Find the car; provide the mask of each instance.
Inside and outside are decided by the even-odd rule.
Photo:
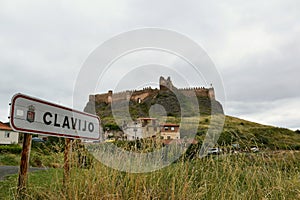
[[[251,152],[255,152],[253,153],[258,152],[259,152],[259,148],[256,146],[251,146],[250,148]]]
[[[222,153],[222,149],[218,148],[210,148],[207,150],[207,154],[210,155],[217,155],[221,153]]]
[[[34,142],[46,142],[42,139],[37,137],[33,137],[32,140]]]
[[[110,139],[103,141],[106,143],[110,143],[115,142],[115,139]]]

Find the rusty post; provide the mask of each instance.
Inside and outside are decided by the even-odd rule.
[[[31,146],[32,135],[30,134],[24,133],[23,144],[23,146],[21,156],[20,168],[19,170],[18,185],[17,192],[18,198],[22,199],[25,197],[27,178],[27,174],[29,166],[29,162]]]

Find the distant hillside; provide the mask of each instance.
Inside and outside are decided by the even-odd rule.
[[[196,94],[201,117],[199,124],[196,138],[201,145],[210,124],[209,124],[211,115],[223,115],[223,109],[221,104],[216,100],[213,88],[198,88],[178,89],[174,86],[169,77],[167,80],[162,77],[160,79],[160,89],[155,89],[147,88],[137,91],[127,91],[113,95],[111,90],[107,94],[91,95],[84,112],[95,113],[100,117],[103,129],[107,127],[111,130],[122,130],[116,123],[112,114],[112,103],[114,108],[114,115],[122,119],[123,113],[129,111],[131,119],[136,119],[140,117],[151,117],[148,110],[154,105],[160,105],[165,109],[164,117],[166,122],[180,124],[180,117],[189,118],[194,121],[199,119],[195,119],[196,109],[194,103],[191,103],[193,99],[191,96],[192,93]],[[299,132],[295,132],[287,129],[263,125],[229,116],[226,116],[224,128],[218,141],[218,145],[227,146],[237,143],[243,148],[255,145],[261,148],[276,149],[300,149],[300,136]],[[181,128],[181,138],[189,135],[191,131]]]
[[[180,117],[180,116],[189,117],[195,116],[195,111],[194,104],[191,103],[191,97],[187,97],[183,95],[176,95],[171,91],[168,90],[164,91],[159,91],[148,96],[140,103],[132,100],[129,101],[129,111],[133,119],[140,117],[150,117],[148,112],[151,106],[157,104],[163,106],[166,112],[167,116]],[[207,97],[199,96],[197,97],[199,108],[201,115],[210,115],[212,111],[212,106],[215,114],[222,114],[223,110],[222,106],[218,101],[210,99]],[[112,118],[111,103],[89,101],[85,108],[85,112],[92,112],[95,107],[98,116],[105,121],[106,118]],[[126,111],[128,104],[126,100],[114,102],[114,112],[122,115],[122,111]],[[179,98],[182,105],[181,106],[178,100]]]
[[[218,145],[226,146],[237,143],[243,148],[255,145],[261,148],[274,149],[295,149],[300,150],[300,136],[299,132],[295,132],[284,128],[280,128],[264,125],[229,116],[226,116],[226,118],[223,131],[218,141]],[[130,112],[133,118],[142,117],[147,117],[149,108],[153,104],[159,103],[168,110],[168,116],[165,121],[180,124],[180,113],[181,111],[175,98],[168,92],[164,91],[153,97],[149,97],[141,104],[131,101],[130,102]],[[210,118],[210,106],[212,102],[207,98],[199,97],[199,106],[202,113],[200,120],[196,138],[200,142],[199,146],[204,138],[209,126]],[[111,112],[111,105],[106,103],[96,103],[96,110],[97,114],[100,118],[103,127],[110,127],[110,129],[120,130],[120,129],[115,122]],[[214,106],[218,107],[220,114],[223,110],[221,105],[217,101],[213,101]],[[120,103],[119,112],[121,112],[126,106]],[[188,131],[182,131],[181,136],[183,137],[189,134]],[[189,114],[187,112],[185,117],[189,118]],[[90,102],[86,108],[86,112],[88,110]]]
[[[260,148],[275,149],[289,149],[300,150],[300,133],[285,128],[281,128],[259,124],[230,116],[226,116],[224,127],[223,131],[218,141],[218,144],[223,146],[230,145],[234,143],[237,143],[241,145],[241,147],[249,147],[253,145],[259,146]],[[202,117],[201,118],[197,136],[201,141],[204,137],[204,133],[206,132],[208,123],[210,116]]]
[[[223,114],[223,110],[222,106],[215,98],[215,92],[213,87],[209,88],[200,87],[194,88],[178,88],[174,86],[170,78],[165,79],[161,76],[159,80],[160,89],[145,88],[142,90],[127,91],[116,93],[116,94],[112,91],[102,94],[90,95],[89,100],[84,110],[85,112],[94,113],[96,107],[96,114],[100,116],[104,124],[107,123],[106,118],[112,118],[112,103],[114,108],[114,113],[121,117],[124,112],[128,111],[128,101],[129,103],[129,111],[132,119],[135,119],[139,117],[150,117],[148,112],[153,105],[159,105],[163,107],[166,116],[181,117],[192,117],[198,115],[197,111],[199,110],[201,115]],[[198,104],[198,108],[194,107]],[[196,99],[199,102],[195,102]]]

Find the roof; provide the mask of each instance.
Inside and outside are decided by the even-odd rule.
[[[164,139],[163,142],[166,146],[167,145],[174,143],[175,144],[196,144],[199,142],[195,139]]]
[[[12,131],[12,128],[8,125],[0,121],[0,130],[5,130]]]
[[[138,118],[138,120],[157,120],[157,118]]]
[[[164,127],[168,126],[179,127],[179,125],[177,124],[168,123],[164,124],[162,124],[160,125]]]

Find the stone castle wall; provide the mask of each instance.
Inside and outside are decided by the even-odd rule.
[[[197,96],[207,97],[211,99],[215,99],[214,90],[213,88],[196,87],[194,88],[184,88],[178,89],[179,92],[186,96],[191,97],[196,95]]]
[[[112,103],[112,101],[130,100],[139,101],[139,98],[141,102],[142,101],[149,96],[155,92],[158,92],[158,89],[152,89],[151,87],[147,87],[142,90],[129,90],[122,92],[114,93],[111,91],[108,92],[108,93],[92,95],[89,96],[89,100],[91,101],[108,103]]]
[[[89,100],[91,101],[108,103],[112,103],[112,101],[128,100],[132,100],[137,102],[139,103],[143,101],[144,99],[153,94],[159,92],[159,90],[176,90],[180,92],[184,95],[190,97],[195,96],[193,95],[207,97],[211,99],[215,99],[215,95],[214,88],[195,87],[193,88],[183,88],[177,89],[172,83],[170,78],[169,76],[167,80],[162,77],[160,77],[160,89],[153,89],[150,87],[144,88],[141,90],[129,90],[122,92],[114,93],[110,90],[108,93],[92,95],[89,96]]]

